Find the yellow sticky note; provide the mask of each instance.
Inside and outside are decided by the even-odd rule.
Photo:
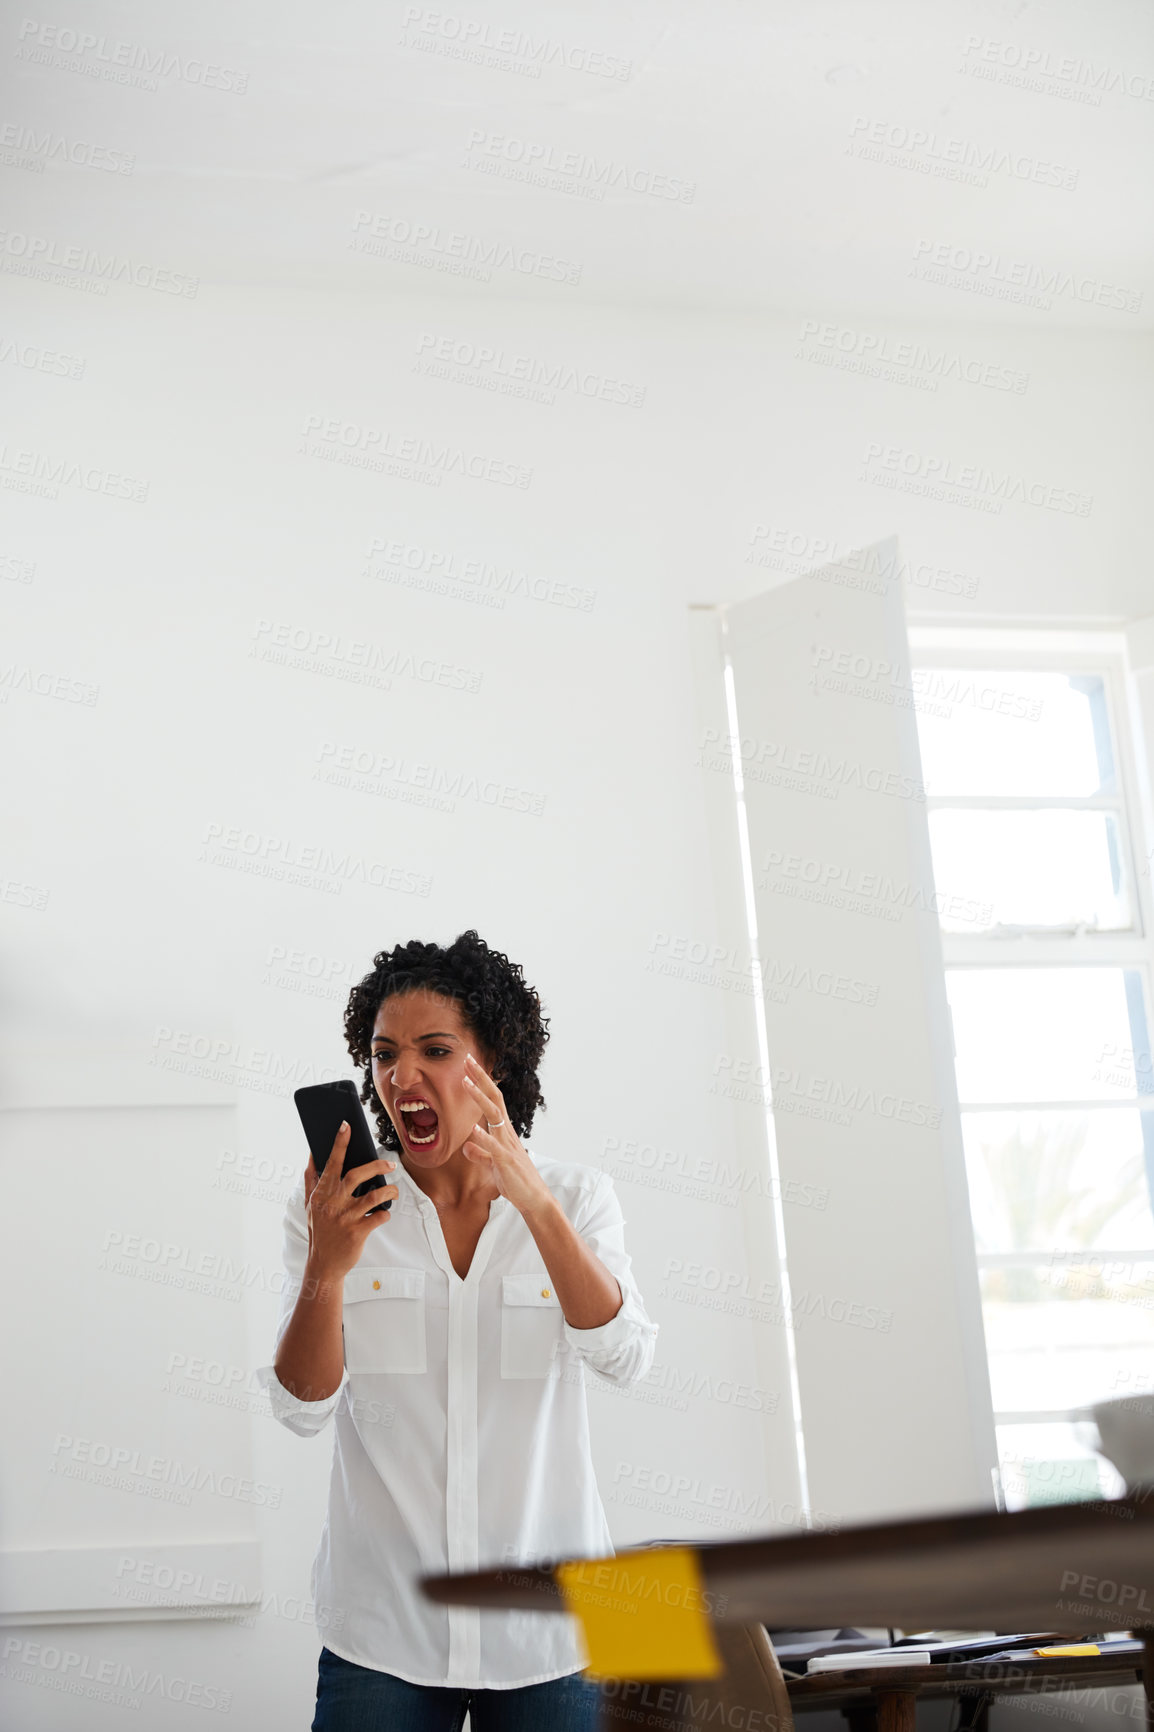
[[[1089,1656],[1098,1655],[1101,1650],[1097,1644],[1089,1643],[1084,1643],[1038,1648],[1033,1651],[1036,1655],[1048,1657],[1077,1656]]]
[[[723,1670],[710,1622],[713,1597],[703,1585],[696,1549],[676,1546],[645,1549],[612,1558],[575,1561],[557,1565],[554,1572],[567,1609],[580,1621],[588,1654],[588,1672],[598,1676],[641,1680],[715,1677]]]

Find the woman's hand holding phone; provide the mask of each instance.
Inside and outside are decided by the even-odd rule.
[[[396,1162],[382,1158],[342,1173],[350,1135],[349,1123],[342,1123],[322,1173],[317,1175],[311,1150],[305,1172],[305,1198],[309,1237],[308,1264],[312,1277],[341,1280],[360,1258],[365,1239],[377,1227],[391,1219],[391,1211],[375,1213],[380,1203],[400,1195],[396,1185],[375,1188],[359,1198],[352,1194],[368,1177],[394,1169]]]

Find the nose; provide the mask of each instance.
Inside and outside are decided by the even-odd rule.
[[[401,1054],[390,1072],[393,1088],[399,1093],[410,1091],[420,1086],[420,1076],[419,1067],[414,1056]]]

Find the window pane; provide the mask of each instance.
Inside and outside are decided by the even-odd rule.
[[[914,670],[915,707],[925,785],[929,795],[1009,795],[1082,797],[1115,789],[1113,755],[1106,716],[1104,684],[1099,676],[1072,676],[1047,672],[980,671],[971,669],[921,668]]]
[[[947,987],[953,1023],[959,1096],[963,1102],[1046,1101],[1132,1098],[1136,1095],[1135,1057],[1141,1067],[1147,1054],[1134,1052],[1125,970],[1118,968],[1006,968],[947,970]],[[1148,1066],[1141,1071],[1147,1093]]]
[[[1055,1266],[1068,1271],[1070,1253],[1148,1250],[1154,1260],[1154,1223],[1146,1165],[1142,1112],[1124,1110],[1105,1110],[1086,1113],[966,1113],[962,1118],[971,1209],[978,1253],[1003,1255],[1026,1251],[1058,1254]]]
[[[1003,1487],[1007,1510],[1057,1503],[1089,1501],[1101,1497],[1119,1497],[1124,1492],[1124,1482],[1113,1466],[1088,1445],[1082,1428],[1070,1422],[1059,1423],[998,1425],[997,1434]]]
[[[1079,1297],[1077,1288],[1053,1284],[1054,1266],[1039,1265],[1038,1279],[1028,1284],[1032,1270],[983,1270],[981,1279],[984,1317],[994,1410],[1004,1412],[1067,1410],[1132,1392],[1137,1384],[1149,1385],[1154,1373],[1154,1263],[1129,1264],[1128,1280],[1111,1283],[1112,1298]]]
[[[1131,921],[1127,898],[1119,893],[1116,819],[1109,813],[1062,809],[1029,811],[938,810],[929,814],[936,896],[943,932],[989,932],[997,926],[1105,930],[1129,930]]]

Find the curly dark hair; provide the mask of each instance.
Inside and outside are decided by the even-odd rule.
[[[474,929],[467,929],[448,946],[415,940],[375,954],[373,968],[351,991],[343,1020],[348,1052],[365,1074],[359,1096],[377,1118],[380,1145],[395,1152],[401,1148],[397,1134],[372,1082],[371,1036],[381,1003],[389,997],[424,989],[458,1001],[463,1017],[484,1047],[495,1055],[494,1066],[511,1124],[519,1137],[528,1136],[537,1109],[546,1107],[536,1073],[550,1033],[538,994],[526,981],[521,967],[488,946]]]

